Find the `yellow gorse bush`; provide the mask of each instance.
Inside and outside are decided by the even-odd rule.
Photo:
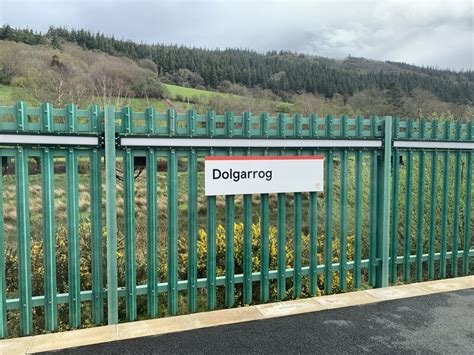
[[[244,223],[234,223],[234,273],[238,274],[243,272]],[[216,231],[216,264],[217,276],[225,276],[225,267],[226,235],[224,226],[218,225]],[[199,277],[206,277],[207,249],[207,234],[204,229],[200,229],[198,233],[197,245],[198,267],[198,273]],[[252,272],[260,271],[261,265],[260,255],[261,237],[260,224],[253,224],[251,229],[252,233]],[[278,254],[277,231],[276,227],[270,227],[268,232],[269,244],[269,269],[274,271],[277,267]],[[309,265],[310,240],[309,235],[301,234],[302,248],[302,265],[305,266]],[[293,235],[286,239],[286,268],[291,268],[294,264],[293,241]],[[332,262],[337,263],[340,259],[340,242],[338,238],[333,241]],[[353,260],[354,254],[354,236],[348,236],[346,256],[347,254],[347,260]],[[325,242],[323,234],[318,237],[318,244],[317,263],[320,264],[324,262],[324,255],[319,251],[322,250]],[[334,273],[332,287],[334,292],[339,292],[339,277],[338,273]],[[347,285],[348,289],[353,288],[353,277],[352,273],[348,273],[347,278]],[[319,274],[318,279],[319,290],[324,288],[324,279],[323,275]],[[181,255],[187,260],[187,253],[185,252]],[[306,286],[302,292],[309,294]],[[291,287],[288,294],[291,294]]]
[[[83,219],[79,225],[78,233],[80,240],[80,278],[81,290],[90,290],[92,286],[92,272],[91,225],[89,219]],[[68,284],[67,231],[64,225],[56,228],[56,271],[57,293],[68,293]],[[43,240],[31,241],[31,253],[32,295],[37,296],[44,294],[44,261]],[[18,297],[18,258],[16,250],[7,248],[5,258],[6,291],[9,298]],[[242,274],[243,267],[244,223],[234,223],[234,274]],[[216,229],[216,276],[225,276],[226,231],[224,226],[218,225]],[[206,230],[200,229],[197,236],[197,264],[198,278],[205,278],[207,273],[207,242],[208,236]],[[252,271],[259,271],[261,266],[261,230],[259,224],[253,224],[251,229],[252,241]],[[146,284],[146,243],[137,242],[135,263],[137,284]],[[178,243],[178,269],[179,279],[183,280],[187,278],[187,265],[188,259],[187,236],[180,236]],[[277,229],[271,226],[268,231],[269,247],[269,269],[274,271],[277,267],[278,254]],[[157,253],[158,257],[158,282],[166,282],[168,270],[166,244],[160,239]],[[117,254],[118,270],[118,286],[125,286],[125,238],[119,234]],[[302,266],[309,266],[310,235],[301,234]],[[286,269],[294,266],[293,241],[293,233],[288,233],[286,241]],[[68,330],[67,305],[58,305],[59,330]],[[44,322],[43,307],[36,307],[34,321],[36,333],[42,332]],[[321,265],[324,261],[324,235],[319,235],[317,261]],[[92,323],[88,303],[83,303],[82,323],[87,326]],[[333,240],[332,262],[339,262],[340,244],[338,239]],[[348,236],[347,260],[353,260],[354,248],[354,236]],[[303,277],[302,297],[310,295],[308,277]],[[339,292],[339,276],[336,271],[333,275],[332,286],[333,292]],[[242,285],[236,285],[235,296],[237,305],[242,303]],[[146,314],[146,301],[142,299],[138,304],[138,314]],[[318,273],[318,296],[324,288],[324,276]],[[287,297],[292,298],[293,287],[291,276],[287,281]],[[347,272],[347,290],[353,288],[353,272]],[[270,298],[276,299],[276,282],[270,282]],[[13,311],[9,319],[10,324],[18,324],[18,313]],[[258,301],[259,285],[254,283],[254,300]],[[106,232],[104,227],[102,235],[103,248],[101,253],[105,253]],[[201,289],[198,295],[201,299],[200,303],[204,305],[205,292]],[[166,312],[165,299],[163,295],[161,314]],[[186,296],[180,293],[180,304],[184,305]],[[218,302],[223,304],[223,293],[218,293]],[[119,313],[124,311],[124,304],[121,302]],[[105,257],[102,270],[106,270]],[[15,336],[14,332],[10,335]]]

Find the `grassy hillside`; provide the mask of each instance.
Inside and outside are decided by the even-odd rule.
[[[3,85],[0,84],[0,105],[10,105],[12,101],[11,94],[11,89],[9,86]]]
[[[189,98],[200,97],[209,98],[215,95],[219,97],[227,97],[230,95],[228,94],[221,93],[210,91],[184,87],[175,85],[167,84],[163,85],[167,88],[171,98],[175,98],[179,95],[185,98]]]
[[[228,99],[240,100],[249,99],[242,96],[222,93],[212,91],[190,88],[168,84],[164,84],[168,92],[170,99],[144,98],[132,98],[124,97],[117,100],[117,106],[130,106],[137,111],[142,111],[147,107],[154,107],[158,112],[163,112],[170,108],[174,108],[180,113],[193,108],[202,111],[206,109],[210,99],[215,99],[230,100]],[[0,105],[5,106],[11,105],[16,101],[13,92],[13,87],[0,84]],[[267,100],[261,100],[255,99],[264,105],[265,103],[279,105],[289,111],[294,107],[291,103]],[[22,99],[30,105],[37,106],[38,100],[34,99],[27,91],[22,90]],[[95,101],[92,97],[91,102]]]

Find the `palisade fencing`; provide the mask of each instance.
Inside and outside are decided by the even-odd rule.
[[[115,112],[114,107],[81,109],[72,104],[58,110],[49,104],[30,109],[22,101],[11,107],[0,107],[0,150],[2,173],[0,180],[0,337],[37,333],[229,307],[416,281],[468,275],[474,270],[472,188],[474,141],[474,123],[377,117],[363,118],[271,115],[197,113],[193,110],[182,116],[171,109],[162,115],[151,108],[137,114],[127,107]],[[209,156],[321,155],[325,157],[325,192],[223,196],[204,196],[203,157]]]

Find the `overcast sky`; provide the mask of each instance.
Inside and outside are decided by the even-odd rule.
[[[474,69],[473,5],[471,1],[333,1],[202,1],[198,0],[172,1],[53,0],[49,1],[30,0],[26,1],[0,0],[0,23],[44,31],[51,25],[72,28],[82,28],[101,32],[121,38],[150,43],[170,43],[211,48],[239,47],[264,51],[281,49],[335,58],[342,58],[350,55],[382,60],[389,60],[454,69]]]

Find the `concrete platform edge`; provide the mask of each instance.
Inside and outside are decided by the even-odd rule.
[[[124,323],[118,325],[104,326],[19,338],[0,340],[0,354],[20,354],[50,351],[101,343],[163,334],[223,325],[292,315],[318,311],[380,302],[410,297],[416,297],[430,294],[474,288],[474,275],[463,277],[401,285],[378,289],[373,289],[302,299],[243,307],[171,317]]]

